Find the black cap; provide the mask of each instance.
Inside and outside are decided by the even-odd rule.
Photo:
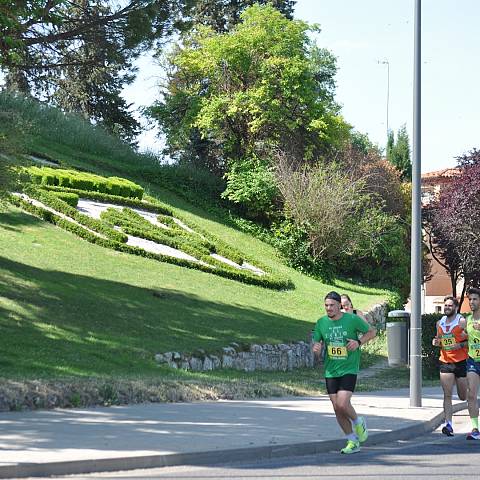
[[[325,300],[327,299],[331,299],[336,301],[340,303],[341,303],[341,298],[340,294],[334,291],[332,291],[326,294],[328,295],[325,296]]]

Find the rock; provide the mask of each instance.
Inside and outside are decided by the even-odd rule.
[[[255,371],[255,360],[252,358],[246,358],[244,361],[244,365],[243,370],[247,372]]]
[[[203,366],[203,363],[201,359],[196,357],[192,357],[189,362],[190,365],[190,369],[193,371],[201,371]]]
[[[295,358],[294,354],[292,350],[288,350],[287,352],[286,350],[287,364],[287,370],[292,370],[295,365],[294,364]]]
[[[217,356],[213,356],[213,354],[210,358],[212,362],[213,366],[213,369],[217,369],[221,368],[221,361],[219,357]]]
[[[154,356],[156,362],[160,364],[168,362],[163,354],[156,354],[155,357]]]
[[[234,348],[230,347],[224,347],[222,350],[225,355],[230,355],[228,356],[235,355],[236,352]]]
[[[262,352],[255,353],[255,365],[256,369],[261,370],[269,370],[267,355],[262,351]]]
[[[222,367],[225,368],[232,368],[233,366],[233,360],[232,356],[228,355],[223,355],[222,358]]]
[[[202,369],[204,371],[209,371],[213,370],[213,363],[211,359],[208,356],[204,358]]]

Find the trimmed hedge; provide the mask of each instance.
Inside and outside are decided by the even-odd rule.
[[[127,209],[120,211],[116,209],[110,208],[101,213],[101,219],[106,222],[116,226],[120,226],[126,234],[150,240],[180,250],[197,258],[210,254],[210,244],[202,239],[197,235],[187,234],[189,238],[185,238],[182,232],[172,229],[168,230],[154,225],[137,213],[131,210]]]
[[[40,187],[45,190],[56,192],[75,193],[81,198],[85,198],[93,200],[98,200],[107,203],[112,203],[129,207],[140,208],[147,211],[171,216],[174,212],[167,206],[160,202],[151,203],[136,199],[123,197],[94,191],[85,191],[77,189],[47,185],[41,185]]]
[[[422,369],[423,371],[422,376],[429,379],[438,378],[439,373],[438,366],[439,348],[432,345],[432,340],[436,333],[436,322],[442,317],[442,313],[434,313],[432,314],[426,314],[422,315]]]
[[[17,196],[10,196],[10,202],[27,211],[78,236],[91,243],[122,252],[133,254],[175,265],[194,269],[244,283],[279,290],[291,289],[295,287],[291,281],[274,275],[266,275],[261,277],[242,270],[237,270],[226,266],[222,268],[217,268],[187,260],[149,252],[141,248],[132,246],[107,238],[100,237],[92,233],[81,226],[65,219],[45,209],[33,205]]]
[[[52,192],[56,197],[65,202],[69,205],[73,207],[77,207],[78,203],[79,197],[78,195],[74,193],[62,192]]]
[[[27,190],[27,194],[31,197],[39,201],[60,213],[61,213],[71,218],[84,226],[117,242],[126,243],[128,239],[127,235],[112,228],[103,222],[83,214],[57,196],[54,192],[50,192],[32,188]]]
[[[142,187],[129,180],[118,177],[104,177],[90,173],[47,167],[41,167],[33,166],[25,169],[31,178],[33,183],[43,185],[57,186],[76,189],[86,191],[94,191],[122,197],[142,199],[144,191]]]

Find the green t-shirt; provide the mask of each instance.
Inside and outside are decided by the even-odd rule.
[[[342,317],[337,320],[332,320],[327,316],[321,317],[317,322],[314,331],[313,338],[315,342],[324,341],[326,351],[325,360],[325,378],[340,377],[349,374],[357,374],[359,370],[360,358],[360,350],[348,351],[346,347],[349,339],[357,340],[359,333],[365,333],[370,329],[369,324],[356,315],[348,313],[343,313]]]
[[[480,362],[480,331],[473,328],[474,321],[472,312],[466,315],[467,326],[466,330],[468,335],[468,353],[470,358],[477,362]]]

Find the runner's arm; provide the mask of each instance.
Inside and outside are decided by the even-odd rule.
[[[433,337],[432,341],[432,345],[435,346],[439,346],[440,344],[440,340],[437,334]],[[436,324],[436,333],[438,333],[438,329],[439,321],[437,321]]]
[[[362,339],[348,339],[347,350],[351,351],[355,350],[366,343],[373,339],[376,335],[377,332],[375,328],[370,325],[369,326],[368,331],[363,334],[361,338]]]

